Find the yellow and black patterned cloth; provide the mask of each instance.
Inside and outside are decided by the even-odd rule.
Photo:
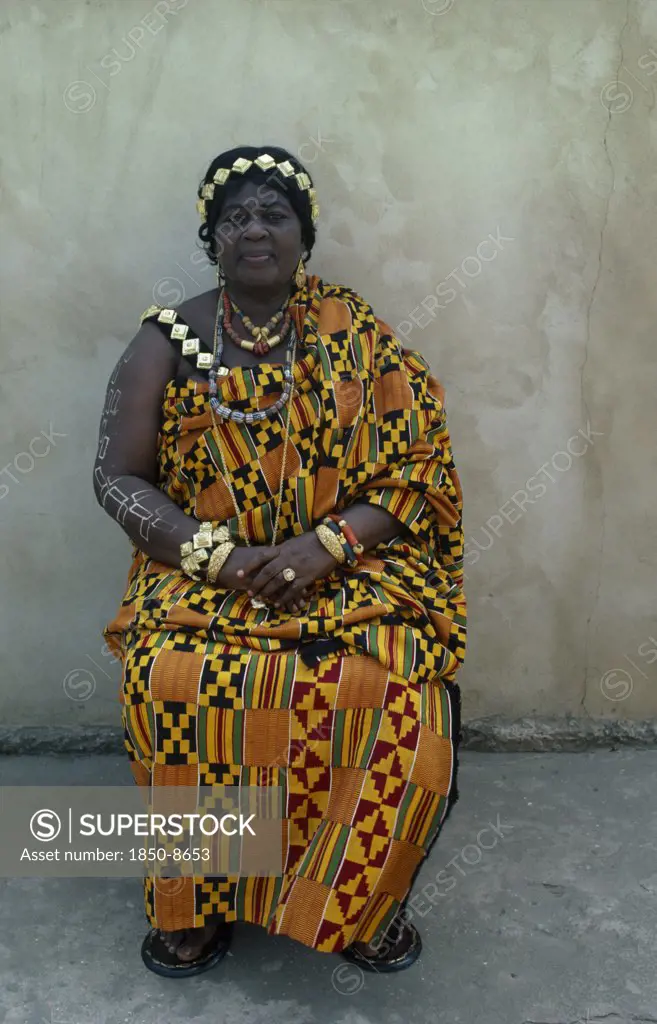
[[[440,385],[420,355],[403,350],[391,331],[354,292],[310,277],[291,306],[299,341],[279,536],[281,540],[309,531],[328,513],[366,502],[388,509],[405,527],[391,543],[377,547],[357,569],[338,569],[316,585],[307,610],[296,616],[274,608],[253,609],[247,596],[198,582],[134,549],[127,590],[118,613],[103,634],[124,663],[123,718],[133,773],[140,784],[191,786],[219,783],[281,787],[284,811],[283,876],[274,878],[187,878],[146,882],[146,908],[151,924],[166,930],[198,926],[213,917],[251,922],[329,953],[372,938],[395,917],[454,797],[456,672],[465,655],[466,611],[462,585],[461,489],[453,462]],[[159,487],[191,517],[228,525],[236,542],[240,535],[211,424],[207,382],[177,377],[165,386],[158,454]],[[270,421],[219,424],[230,479],[252,544],[270,543],[280,477],[286,410]],[[266,364],[236,369],[217,381],[220,401],[247,413],[277,401],[283,386],[283,365]],[[179,345],[196,337],[176,311],[152,307],[144,314]]]

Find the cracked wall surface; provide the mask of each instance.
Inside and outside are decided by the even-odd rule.
[[[449,419],[466,498],[466,566],[471,625],[470,656],[462,678],[465,715],[652,717],[656,711],[657,413],[656,169],[657,4],[648,0],[568,4],[506,0],[381,0],[235,0],[221,5],[189,0],[28,0],[5,0],[0,15],[0,78],[3,86],[1,327],[3,352],[0,502],[7,595],[2,623],[5,672],[0,714],[7,724],[102,724],[116,721],[118,672],[99,636],[123,593],[130,555],[128,541],[94,504],[90,470],[106,381],[149,303],[172,304],[213,285],[213,274],[196,253],[195,186],[214,154],[239,142],[278,142],[299,154],[316,180],[322,209],[319,242],[310,267],[328,279],[352,285],[429,360],[446,387]]]

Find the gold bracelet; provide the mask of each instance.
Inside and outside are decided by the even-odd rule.
[[[193,554],[196,550],[203,549],[211,549],[213,546],[230,540],[230,533],[229,528],[225,525],[221,525],[213,530],[210,523],[202,523],[200,528],[191,540],[182,543],[180,547],[182,557]]]
[[[341,565],[345,563],[346,558],[344,550],[337,536],[329,527],[324,524],[320,524],[315,528],[315,532],[318,538],[329,554]]]
[[[211,552],[205,549],[199,549],[187,554],[183,554],[181,558],[181,563],[186,562],[199,568],[209,560]]]
[[[213,552],[213,545],[221,545],[230,541],[230,530],[225,524],[213,529],[212,523],[207,521],[200,523],[198,531],[194,535],[191,540],[183,542],[180,546],[181,568],[188,576],[197,581],[203,578],[199,573],[201,567],[208,563]]]
[[[183,571],[187,575],[194,580],[199,581],[202,577],[198,574],[203,562],[200,556],[201,552],[194,552],[194,553],[183,556],[181,560],[181,567]]]
[[[215,583],[220,572],[231,553],[235,549],[236,545],[231,541],[225,541],[215,548],[210,558],[207,570],[207,580],[211,583]]]
[[[194,550],[206,549],[211,549],[213,541],[212,532],[212,525],[208,521],[201,524],[199,529],[193,538],[193,546]]]
[[[230,529],[225,525],[221,525],[213,530],[212,537],[213,543],[216,545],[231,541]]]

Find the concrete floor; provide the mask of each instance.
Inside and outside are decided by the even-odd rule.
[[[416,892],[428,884],[434,903],[417,903],[425,947],[421,961],[399,977],[364,976],[339,958],[316,953],[285,939],[273,939],[253,926],[239,926],[231,956],[207,976],[182,982],[161,980],[143,969],[138,950],[145,930],[139,881],[135,880],[4,880],[0,908],[0,1020],[9,1024],[210,1024],[434,1024],[529,1024],[533,1022],[657,1022],[657,751],[627,751],[583,754],[463,754],[460,800],[423,870]],[[0,759],[0,781],[4,784],[118,784],[128,776],[126,762],[110,757],[74,759],[16,757]]]

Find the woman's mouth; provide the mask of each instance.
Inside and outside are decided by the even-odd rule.
[[[249,263],[256,264],[260,264],[264,263],[273,258],[271,253],[255,253],[253,254],[243,254],[242,259]]]

